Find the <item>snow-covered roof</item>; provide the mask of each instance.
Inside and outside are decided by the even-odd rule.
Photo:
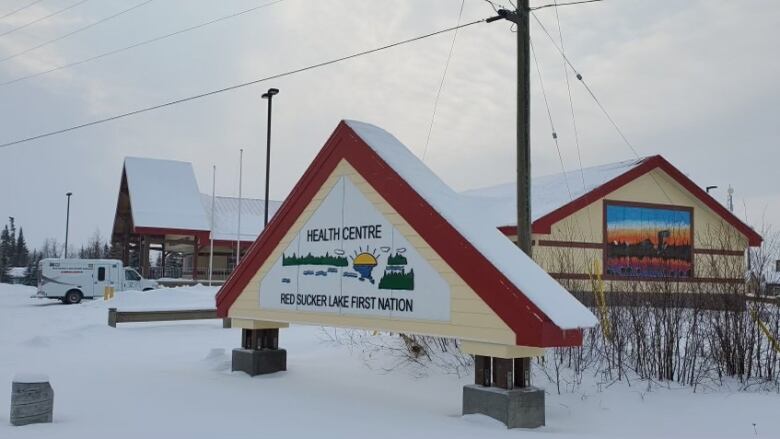
[[[209,231],[211,222],[211,195],[200,193],[191,162],[187,162],[146,158],[126,157],[124,166],[127,178],[130,201],[134,226],[156,228],[182,230]],[[214,240],[234,241],[237,237],[238,225],[238,198],[215,196]],[[241,198],[241,241],[254,241],[263,228],[264,216],[264,203],[263,199]],[[282,203],[277,201],[270,201],[270,219]]]
[[[200,194],[191,163],[178,161],[131,157],[127,157],[124,162],[134,226],[191,230],[209,230],[209,222],[201,203]]]
[[[588,193],[641,164],[645,158],[640,158],[601,165],[568,172],[536,177],[532,179],[531,188],[531,199],[532,221],[536,220]],[[515,182],[466,191],[461,193],[467,200],[479,209],[496,227],[517,225],[517,190]]]
[[[216,196],[214,202],[215,207],[214,228],[214,240],[220,240],[233,241],[237,239],[238,225],[239,199],[235,197]],[[265,205],[263,199],[241,198],[241,241],[254,241],[263,229]],[[202,205],[209,223],[211,219],[210,215],[212,199],[211,195],[201,194]],[[281,205],[280,201],[269,201],[269,221]]]
[[[492,221],[488,220],[463,197],[455,192],[440,179],[405,146],[392,135],[380,128],[369,124],[355,121],[346,121],[347,125],[444,218],[511,282],[561,329],[589,328],[598,324],[595,316],[529,257],[521,251],[496,228]]]

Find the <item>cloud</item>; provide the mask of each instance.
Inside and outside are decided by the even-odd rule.
[[[0,162],[14,165],[0,176],[0,187],[15,189],[0,203],[1,215],[15,214],[33,243],[64,234],[64,191],[73,189],[78,219],[71,224],[74,242],[85,241],[98,226],[106,236],[111,227],[123,156],[136,155],[192,161],[204,193],[209,189],[211,164],[217,164],[217,192],[228,195],[237,192],[238,148],[245,148],[245,194],[258,197],[263,191],[266,104],[259,96],[270,85],[282,89],[274,101],[272,197],[284,198],[341,118],[353,118],[377,124],[401,138],[416,154],[421,155],[452,34],[447,34],[308,72],[60,136],[0,150]],[[642,156],[661,153],[702,184],[735,185],[740,196],[768,202],[778,195],[764,177],[778,161],[777,138],[778,58],[771,55],[780,32],[776,27],[780,5],[768,0],[744,3],[723,0],[663,2],[622,0],[559,9],[568,54]],[[71,69],[0,88],[0,116],[0,140],[12,140],[312,64],[454,25],[460,3],[444,0],[367,2],[363,1],[315,2],[288,0],[277,5]],[[425,162],[457,190],[509,181],[515,176],[515,36],[505,22],[473,25],[459,32],[439,106]],[[246,0],[227,3],[154,2],[105,25],[0,65],[0,79],[85,57],[261,4]],[[584,166],[629,158],[632,154],[573,76],[572,88]],[[567,170],[578,166],[561,58],[533,22],[532,34]],[[0,38],[0,58],[128,6],[116,1],[75,8],[44,27],[33,26],[13,38]],[[535,70],[532,66],[533,174],[557,173],[560,169]],[[486,2],[467,0],[463,23],[494,14]],[[555,17],[550,9],[537,14],[548,29],[557,36]]]

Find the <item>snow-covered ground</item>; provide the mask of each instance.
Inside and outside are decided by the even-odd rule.
[[[646,390],[648,386],[635,382],[631,387],[621,383],[602,389],[586,383],[578,392],[559,396],[543,377],[536,377],[536,384],[547,388],[547,427],[534,430],[507,430],[502,424],[480,415],[460,416],[462,386],[471,379],[433,371],[420,379],[404,368],[387,372],[381,366],[382,358],[368,359],[355,350],[326,341],[320,328],[298,327],[282,330],[280,344],[288,350],[288,371],[254,378],[230,371],[230,350],[239,344],[239,330],[221,328],[221,321],[132,324],[120,324],[116,330],[107,326],[107,308],[201,307],[208,304],[216,289],[200,287],[121,293],[111,302],[93,301],[74,306],[28,298],[35,292],[33,288],[0,284],[0,438],[58,438],[63,439],[169,437],[203,438],[314,437],[318,438],[481,437],[624,438],[629,437],[780,438],[780,395],[772,393],[744,393],[725,391],[695,394],[688,388]],[[46,373],[55,391],[54,423],[18,427],[9,426],[10,383],[15,373]]]

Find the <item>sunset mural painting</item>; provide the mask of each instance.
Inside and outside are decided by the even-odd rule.
[[[606,235],[605,266],[607,276],[639,278],[691,278],[693,271],[692,248],[692,219],[690,210],[669,207],[607,203],[606,208]]]

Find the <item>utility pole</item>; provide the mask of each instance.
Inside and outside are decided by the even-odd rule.
[[[238,200],[238,222],[237,226],[236,249],[236,267],[240,262],[241,233],[242,198],[242,180],[243,158],[243,148],[240,149],[239,170]]]
[[[213,259],[214,249],[215,216],[215,192],[216,170],[216,165],[213,165],[212,172],[212,188],[211,207],[210,230],[210,243],[209,262],[208,285],[212,286]]]
[[[530,162],[530,36],[529,20],[530,10],[529,0],[518,0],[517,7],[514,11],[503,9],[497,11],[498,16],[487,20],[489,22],[505,19],[515,24],[517,39],[517,89],[516,130],[517,213],[517,246],[531,258],[532,250],[531,240],[532,236]],[[530,376],[531,366],[529,357],[513,358],[505,358],[476,356],[475,360],[476,368],[476,384],[484,385],[491,382],[485,376],[490,376],[492,367],[493,382],[495,386],[507,389],[531,387]]]
[[[530,145],[530,55],[529,0],[518,0],[514,19],[510,19],[517,25],[517,167],[517,244],[530,258],[532,254],[532,248],[531,241],[532,233],[530,172],[531,168]]]

